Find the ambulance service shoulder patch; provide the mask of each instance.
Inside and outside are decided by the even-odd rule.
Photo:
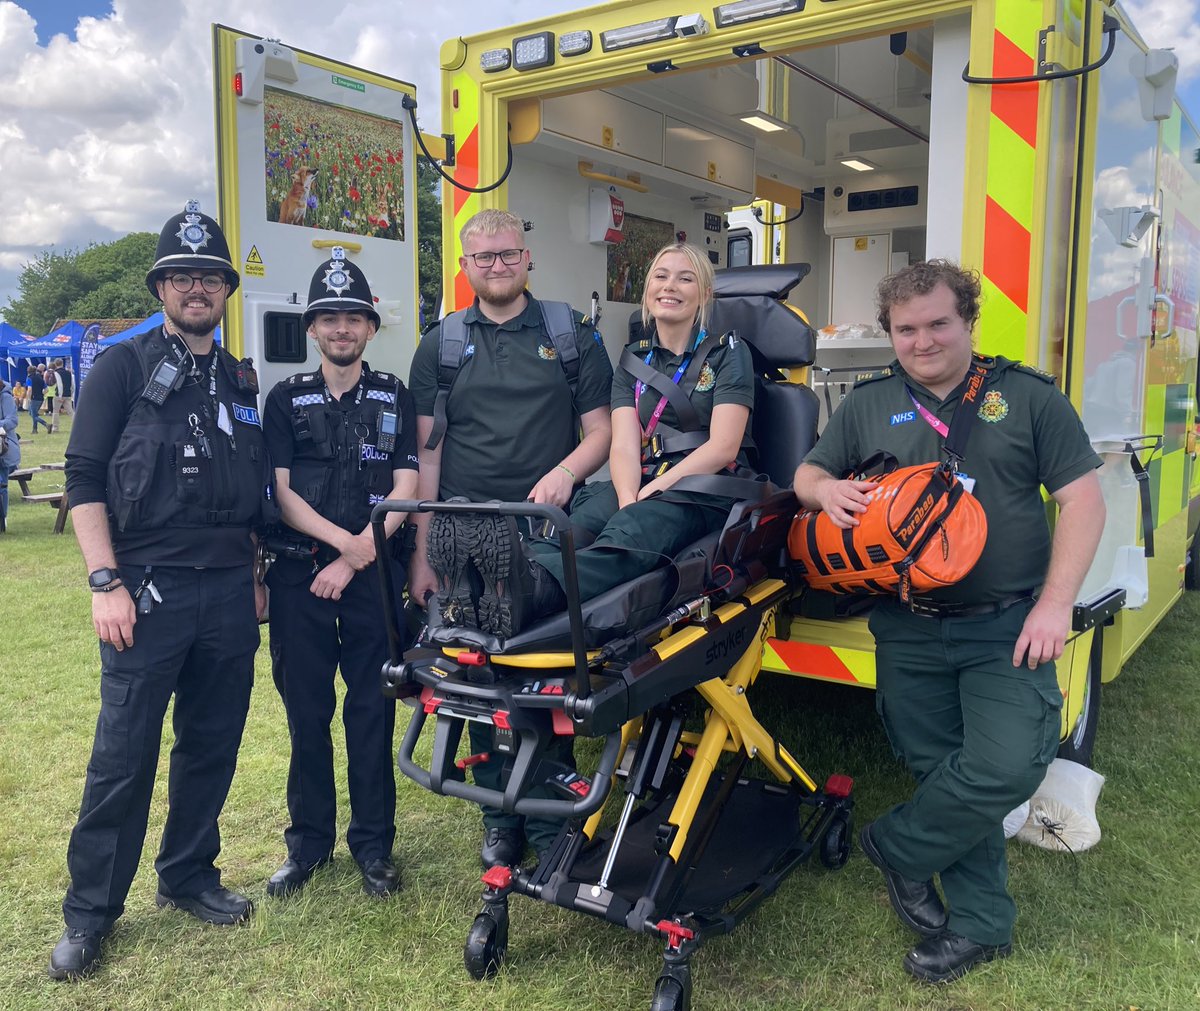
[[[702,367],[698,379],[696,387],[697,392],[707,392],[713,389],[715,382],[715,375],[713,370],[707,362]]]
[[[978,417],[986,422],[997,423],[1003,420],[1009,412],[1009,406],[1000,392],[996,390],[986,392],[978,412]]]
[[[537,353],[540,358],[544,360],[551,361],[556,360],[558,356],[557,349],[551,344],[539,344]]]

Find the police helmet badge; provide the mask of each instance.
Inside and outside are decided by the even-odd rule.
[[[332,250],[332,255],[325,272],[324,282],[327,290],[339,296],[349,289],[353,283],[349,273],[345,269],[345,252],[343,247],[335,246]]]
[[[189,200],[186,205],[184,217],[176,234],[181,246],[189,248],[194,254],[207,245],[211,237],[206,224],[202,220],[199,209],[199,203],[195,200]]]
[[[977,415],[984,421],[991,423],[997,423],[1003,420],[1009,412],[1009,406],[1000,392],[996,390],[986,392]]]

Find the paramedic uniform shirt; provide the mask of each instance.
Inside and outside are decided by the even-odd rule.
[[[697,414],[700,430],[709,431],[713,409],[718,404],[737,404],[753,409],[755,392],[752,359],[744,342],[738,341],[732,347],[724,343],[710,352],[689,400]],[[635,406],[634,377],[619,367],[612,378],[611,409]],[[683,361],[684,355],[676,355],[658,343],[656,334],[650,366],[667,376],[673,376]],[[644,431],[662,395],[649,387],[642,394],[638,403],[639,421]],[[660,425],[678,428],[679,424],[674,408],[667,402],[660,419]],[[630,345],[630,350],[644,360],[646,352],[644,341]],[[744,449],[738,454],[737,463],[745,465],[747,461]],[[687,454],[678,453],[671,455],[673,463]],[[747,433],[751,426],[748,419]]]
[[[993,360],[959,473],[976,481],[973,490],[988,518],[988,537],[982,556],[974,569],[961,583],[930,593],[930,597],[969,604],[986,603],[1041,586],[1050,552],[1050,532],[1040,486],[1053,493],[1101,464],[1072,405],[1044,374],[998,356]],[[948,425],[962,396],[962,385],[941,401],[905,375],[898,363],[893,363],[891,371],[859,382],[835,412],[806,461],[839,478],[877,450],[891,452],[902,467],[941,460],[943,440],[916,409],[907,390],[911,388],[921,403]]]
[[[465,311],[470,352],[458,369],[446,404],[447,428],[442,445],[439,496],[444,500],[459,495],[474,501],[524,501],[536,482],[568,455],[578,445],[579,416],[608,404],[612,372],[606,351],[594,338],[592,325],[579,321],[576,338],[579,355],[579,371],[574,400],[553,344],[543,328],[541,308],[531,296],[522,314],[496,325],[480,313],[477,302]],[[424,335],[413,359],[409,385],[418,415],[432,416],[438,388],[439,327]]]

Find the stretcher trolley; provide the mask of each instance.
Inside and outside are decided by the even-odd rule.
[[[663,940],[664,959],[651,1006],[656,1011],[690,1007],[692,955],[706,938],[729,932],[815,851],[826,866],[839,869],[848,859],[852,834],[852,780],[835,774],[821,787],[755,716],[748,698],[759,674],[762,646],[797,587],[786,562],[785,539],[797,503],[788,486],[796,465],[815,439],[818,402],[800,371],[812,361],[815,337],[805,321],[780,301],[809,268],[799,265],[719,271],[712,332],[734,329],[751,344],[759,381],[752,423],[762,481],[734,508],[723,530],[684,550],[673,562],[587,602],[580,601],[575,580],[575,544],[568,517],[558,508],[530,503],[394,502],[377,506],[373,522],[379,539],[385,511],[494,511],[548,521],[559,533],[567,582],[567,609],[503,641],[471,629],[427,626],[408,650],[394,621],[395,590],[382,567],[392,657],[383,670],[384,692],[406,700],[414,711],[397,756],[401,771],[429,790],[524,815],[564,819],[558,838],[534,868],[494,866],[483,875],[483,907],[469,930],[463,954],[467,970],[480,980],[495,973],[507,953],[509,896],[515,893],[579,911]],[[548,759],[547,745],[562,734],[603,739],[598,765],[586,775]],[[512,770],[503,793],[467,781],[473,762],[504,760]],[[486,756],[460,754],[467,720],[492,726],[494,746]],[[413,755],[423,734],[433,736],[429,767],[418,764]]]

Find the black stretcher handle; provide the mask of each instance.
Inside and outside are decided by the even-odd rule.
[[[387,499],[377,504],[372,511],[371,521],[376,549],[376,564],[380,575],[392,666],[398,666],[402,661],[404,645],[397,622],[396,593],[390,569],[383,561],[386,544],[384,533],[384,520],[388,512],[407,512],[493,513],[501,515],[530,516],[548,521],[557,529],[564,568],[565,589],[570,626],[575,678],[574,694],[581,700],[590,694],[590,682],[579,592],[573,534],[567,514],[557,506],[528,502],[443,502]]]
[[[456,797],[524,816],[556,819],[585,818],[599,810],[608,794],[621,744],[621,731],[614,731],[606,736],[604,747],[588,793],[577,801],[527,797],[518,798],[537,763],[529,760],[521,761],[526,745],[524,741],[506,791],[488,789],[424,769],[413,760],[413,753],[428,715],[419,702],[413,709],[412,716],[397,755],[397,763],[402,772],[430,792]],[[438,718],[433,754],[436,766],[439,754],[444,762],[453,756],[447,756],[451,742],[447,741],[450,722],[466,722],[454,717]]]

